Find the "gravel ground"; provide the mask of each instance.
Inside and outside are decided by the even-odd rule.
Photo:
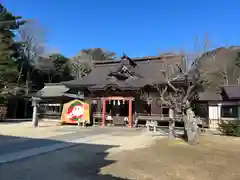
[[[66,149],[37,156],[23,160],[10,163],[4,164],[0,166],[0,180],[58,180],[70,180],[68,179],[75,180],[84,179],[93,180],[104,179],[102,180],[115,179],[125,179],[123,178],[118,178],[113,175],[104,175],[104,172],[101,171],[101,168],[108,166],[116,161],[108,159],[109,155],[117,154],[122,151],[128,150],[132,150],[136,148],[141,148],[149,146],[153,139],[156,139],[151,136],[143,135],[136,135],[136,133],[129,133],[128,132],[129,136],[110,136],[105,139],[102,139],[95,141],[90,144],[82,144]]]
[[[32,138],[46,138],[48,137],[61,135],[69,133],[70,132],[62,132],[56,131],[61,128],[60,126],[56,126],[56,122],[40,122],[39,127],[34,129],[31,122],[20,122],[18,123],[6,123],[0,124],[0,135],[9,136],[21,137]],[[0,139],[0,144],[1,142],[1,137]]]
[[[42,155],[37,156],[20,161],[1,165],[0,168],[0,180],[70,180],[77,180],[81,179],[92,180],[128,180],[126,179],[137,180],[226,180],[240,180],[240,174],[239,170],[240,162],[240,155],[239,157],[240,142],[240,138],[235,138],[207,135],[201,137],[200,145],[194,146],[190,146],[182,141],[168,141],[165,137],[154,136],[144,133],[129,133],[128,136],[119,136],[115,135],[86,144],[77,145],[73,147]]]
[[[111,160],[116,162],[101,169],[106,174],[113,174],[117,177],[128,177],[128,179],[151,180],[149,179],[156,180],[240,180],[240,170],[239,172],[240,160],[239,152],[240,146],[240,139],[228,137],[207,135],[202,137],[199,145],[195,146],[191,146],[181,141],[169,141],[166,139],[157,140],[155,144],[146,148],[133,151],[123,151],[119,153],[110,155],[107,157]]]

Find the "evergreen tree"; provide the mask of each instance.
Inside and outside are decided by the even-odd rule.
[[[70,65],[69,61],[71,61],[68,58],[63,55],[58,53],[54,53],[47,56],[43,57],[40,58],[36,65],[39,70],[40,74],[42,75],[42,79],[44,82],[45,83],[58,83],[62,81],[65,81],[72,80]]]
[[[1,89],[5,87],[5,88],[9,89],[12,84],[16,83],[18,72],[16,61],[17,55],[17,51],[20,45],[20,44],[16,43],[14,40],[16,34],[16,30],[18,30],[21,25],[25,23],[25,21],[21,20],[21,17],[12,15],[1,3],[0,6],[0,87]]]
[[[49,59],[53,62],[54,66],[54,69],[55,71],[53,75],[54,75],[54,81],[57,82],[72,80],[72,79],[71,75],[70,70],[71,72],[69,62],[70,60],[66,57],[60,54],[51,54],[49,57]]]

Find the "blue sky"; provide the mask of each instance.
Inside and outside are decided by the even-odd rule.
[[[236,45],[240,44],[240,23],[239,25],[240,15],[239,10],[240,4],[240,0],[203,0],[199,1],[189,0],[116,0],[83,0],[0,0],[14,14],[39,21],[47,33],[47,44],[52,49],[56,49],[63,54],[70,57],[77,54],[82,48],[101,47],[107,50],[116,52],[119,56],[124,52],[131,57],[156,55],[160,52],[169,51],[178,51],[181,49],[191,51],[199,49],[195,44],[201,44],[194,41],[197,35],[201,40],[207,32],[211,44],[211,48],[227,45]]]

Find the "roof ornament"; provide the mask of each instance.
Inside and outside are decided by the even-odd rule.
[[[131,66],[135,67],[136,65],[137,67],[137,63],[129,57],[124,53],[123,52],[123,57],[122,55],[121,59],[123,62],[127,60]]]

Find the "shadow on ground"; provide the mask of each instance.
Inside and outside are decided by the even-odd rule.
[[[13,124],[25,122],[30,122],[33,120],[30,118],[24,118],[26,119],[22,118],[24,119],[6,119],[0,120],[0,123],[3,124]]]
[[[101,145],[81,143],[80,144],[60,141],[47,139],[34,139],[21,137],[9,136],[0,135],[0,162],[11,153],[21,152],[26,151],[32,151],[32,149],[41,147],[48,147],[54,145],[61,144],[66,147],[61,147],[55,151],[49,152],[43,152],[40,154],[34,156],[22,158],[15,161],[4,163],[0,163],[0,180],[16,180],[14,179],[22,180],[34,179],[36,180],[40,179],[51,180],[65,180],[69,179],[73,180],[77,179],[108,180],[128,180],[126,179],[120,178],[107,174],[100,174],[101,169],[116,162],[113,160],[109,160],[105,157],[108,155],[108,150],[112,148],[116,148],[118,146]]]

